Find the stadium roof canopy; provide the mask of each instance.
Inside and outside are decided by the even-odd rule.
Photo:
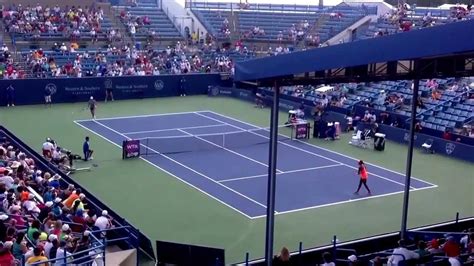
[[[292,53],[256,59],[237,63],[235,69],[235,82],[254,82],[259,86],[272,86],[276,80],[279,85],[318,84],[358,81],[396,80],[405,79],[445,77],[474,76],[474,20],[469,20],[392,35]]]

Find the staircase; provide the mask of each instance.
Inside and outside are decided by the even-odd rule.
[[[103,3],[97,3],[98,6],[101,6],[104,11],[104,15],[108,17],[112,22],[113,23],[113,27],[121,33],[122,37],[122,45],[128,44],[132,44],[134,42],[133,41],[130,35],[126,26],[120,20],[119,15],[120,17],[120,12],[124,9],[123,7],[111,6],[110,2],[105,2]]]
[[[15,52],[15,46],[14,46],[12,38],[9,33],[6,32],[5,29],[3,22],[1,22],[2,29],[0,34],[3,44],[6,44],[10,52]]]
[[[231,11],[228,16],[227,18],[229,22],[230,31],[231,31],[230,39],[231,43],[235,43],[238,39],[239,40],[241,36],[240,31],[239,17],[237,13],[233,11]]]
[[[310,30],[308,31],[307,36],[310,35],[314,36],[319,35],[319,31],[322,25],[326,22],[329,17],[327,14],[321,14],[318,18],[314,23],[314,24],[310,26]],[[304,40],[297,43],[296,48],[298,50],[302,50],[306,48],[306,40]]]
[[[17,52],[17,46],[13,43],[13,39],[9,33],[5,31],[5,26],[2,20],[0,20],[0,39],[1,37],[3,43],[1,44],[0,45],[5,44],[6,44],[12,57],[14,63],[17,70],[23,71],[27,74],[26,68],[27,70],[26,64],[22,58],[21,54]]]
[[[123,266],[133,266],[137,265],[137,258],[138,254],[136,249],[133,249],[123,250],[117,246],[107,246],[105,254],[105,266],[114,266],[118,265]]]
[[[328,14],[321,14],[314,24],[310,32],[313,36],[318,35],[320,35],[320,30],[322,27],[327,21],[330,18]]]

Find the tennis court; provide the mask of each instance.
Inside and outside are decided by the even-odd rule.
[[[265,129],[212,111],[199,111],[166,114],[105,118],[94,120],[76,120],[76,124],[98,135],[119,147],[124,139],[141,139],[142,159],[249,218],[253,219],[265,216],[266,210],[266,194],[269,132]],[[385,196],[404,192],[404,175],[369,163],[368,168],[370,174],[369,185],[372,190],[372,195],[366,195],[363,189],[359,195],[353,195],[358,183],[357,170],[357,159],[319,147],[300,140],[295,140],[285,135],[280,135],[278,149],[276,215],[281,214]],[[411,185],[412,191],[436,187],[436,185],[413,177]],[[288,128],[281,131],[289,133]],[[117,157],[121,153],[117,149]]]

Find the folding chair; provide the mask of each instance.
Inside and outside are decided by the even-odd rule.
[[[349,144],[357,146],[359,146],[359,143],[361,139],[362,133],[362,131],[361,130],[357,130],[355,134],[353,134],[350,142],[349,143]]]

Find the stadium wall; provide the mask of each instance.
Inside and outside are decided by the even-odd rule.
[[[373,19],[377,17],[376,15],[369,15],[371,16],[366,16],[361,19],[345,29],[326,42],[331,45],[332,45],[340,43],[341,41],[344,43],[348,42],[355,41],[354,37],[358,29],[364,25],[368,25]]]
[[[194,31],[199,32],[203,36],[207,35],[207,30],[203,25],[194,15],[194,14],[184,7],[184,3],[180,3],[179,1],[162,1],[162,8],[171,20],[179,30],[182,36],[186,37],[185,34],[185,28],[188,27],[190,35]]]
[[[433,140],[432,148],[434,152],[451,158],[474,162],[474,139],[463,137],[462,141],[467,143],[445,140],[439,137],[435,134],[427,134],[417,133],[415,136],[415,147],[419,148],[429,139]],[[253,91],[245,89],[241,89],[220,87],[211,87],[208,92],[208,96],[228,96],[254,102],[255,98],[254,93],[258,92],[264,95],[266,105],[270,107],[272,100],[272,92],[261,89],[256,89]],[[313,103],[309,101],[287,95],[281,95],[280,104],[280,108],[284,110],[289,110],[298,108],[303,103],[305,107],[305,113],[310,115],[313,108]],[[383,125],[379,125],[380,132],[386,135],[386,139],[404,144],[408,143],[409,130],[398,128],[381,124]],[[325,121],[339,121],[343,126],[346,122],[344,116],[349,111],[342,108],[331,108],[326,117],[324,117]],[[462,137],[453,135],[453,138]],[[363,112],[363,107],[359,112]],[[443,132],[434,132],[440,134]],[[359,125],[359,128],[364,126]]]
[[[185,77],[185,90],[188,95],[206,94],[209,86],[217,86],[225,83],[219,74],[188,74],[186,75],[133,76],[121,77],[102,77],[39,79],[7,80],[0,80],[0,105],[5,106],[7,103],[7,88],[11,87],[14,88],[14,101],[15,105],[40,104],[44,102],[44,92],[47,87],[53,92],[52,99],[53,103],[65,103],[87,101],[91,95],[97,100],[101,100],[105,99],[105,93],[106,89],[112,89],[115,100],[128,99],[135,99],[177,96],[181,83],[181,79]]]

